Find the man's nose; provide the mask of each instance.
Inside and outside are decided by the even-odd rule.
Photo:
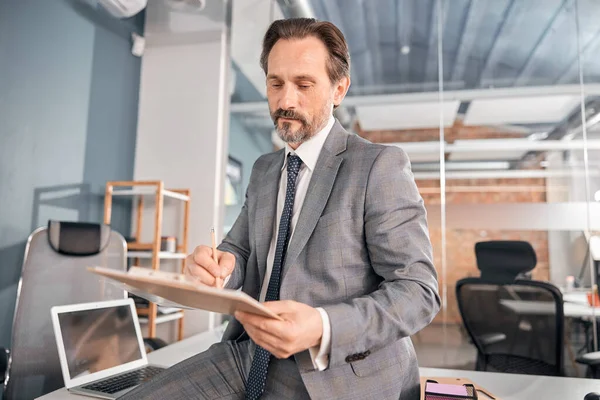
[[[297,105],[298,98],[296,90],[290,85],[285,85],[283,89],[282,94],[280,101],[279,107],[285,110],[296,109]]]

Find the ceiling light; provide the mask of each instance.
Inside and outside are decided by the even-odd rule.
[[[595,201],[600,202],[600,190],[598,190],[595,194],[594,199],[595,197]]]
[[[410,46],[405,45],[401,47],[401,52],[404,56],[405,55],[409,54],[411,49]]]

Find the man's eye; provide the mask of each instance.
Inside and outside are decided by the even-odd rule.
[[[308,85],[300,85],[298,86],[302,89],[307,89],[311,87]]]

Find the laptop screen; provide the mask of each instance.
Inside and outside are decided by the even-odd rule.
[[[120,305],[111,307],[59,313],[58,317],[70,378],[74,379],[138,360],[143,359],[136,331],[135,323],[130,305]]]

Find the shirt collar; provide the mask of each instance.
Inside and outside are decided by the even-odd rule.
[[[287,143],[285,146],[285,152],[286,156],[282,168],[282,170],[286,168],[287,164],[287,154],[291,153],[297,155],[308,168],[312,171],[314,171],[319,156],[322,148],[335,122],[335,118],[331,115],[325,127],[308,140],[304,142],[294,151]]]

